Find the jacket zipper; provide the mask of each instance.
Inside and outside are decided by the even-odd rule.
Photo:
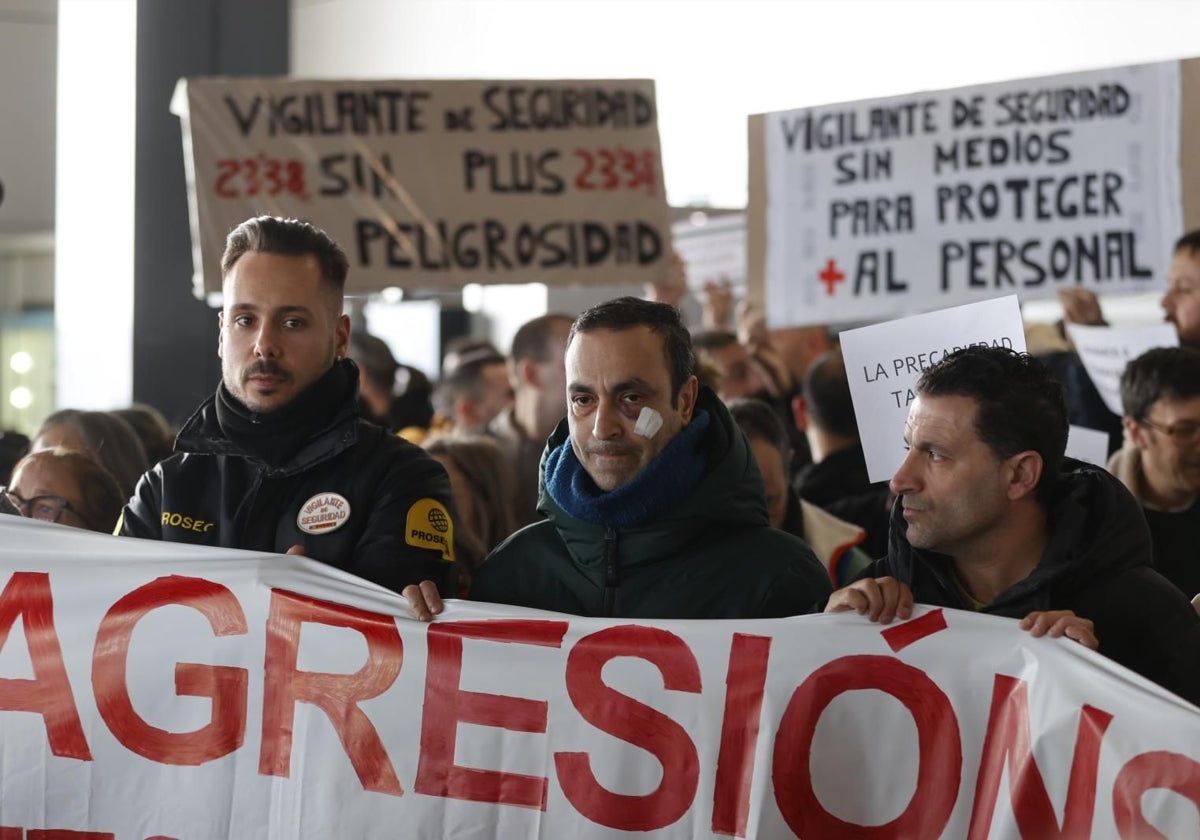
[[[606,527],[604,545],[605,579],[604,601],[603,616],[612,617],[614,612],[616,591],[619,584],[619,571],[617,551],[617,535],[615,529]]]

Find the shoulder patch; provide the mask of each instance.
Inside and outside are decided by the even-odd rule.
[[[429,498],[423,498],[414,503],[410,508],[406,516],[405,539],[406,543],[415,547],[440,551],[443,559],[447,561],[454,561],[453,532],[453,522],[445,506],[436,500]]]
[[[332,492],[322,492],[313,496],[303,503],[296,519],[297,527],[305,533],[316,535],[330,533],[339,529],[348,521],[351,511],[348,500],[342,495]]]

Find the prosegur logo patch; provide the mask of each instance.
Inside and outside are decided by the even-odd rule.
[[[344,525],[348,520],[351,510],[348,500],[340,494],[331,492],[322,492],[313,496],[302,505],[296,519],[297,528],[308,534],[323,534],[335,531]]]
[[[408,544],[417,547],[440,551],[443,560],[454,561],[453,536],[453,523],[445,506],[434,499],[424,498],[411,505],[406,518],[405,539]]]

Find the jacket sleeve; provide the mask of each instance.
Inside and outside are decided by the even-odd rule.
[[[133,495],[124,507],[114,533],[119,536],[130,536],[158,540],[162,538],[161,515],[162,503],[162,476],[159,468],[155,467],[143,475],[136,485]]]
[[[794,553],[794,562],[790,563],[785,573],[778,576],[769,589],[756,617],[765,618],[784,617],[821,612],[831,593],[831,583],[828,573],[807,545],[802,545],[801,550]]]
[[[395,453],[381,452],[381,457],[393,456],[375,489],[367,526],[355,547],[353,560],[349,571],[399,593],[405,586],[427,580],[434,581],[443,597],[457,597],[460,591],[460,564],[456,561],[454,549],[454,528],[459,526],[452,500],[449,480],[442,465],[413,445],[403,442],[403,448]]]

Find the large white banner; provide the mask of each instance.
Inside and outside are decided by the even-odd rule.
[[[1053,296],[1058,288],[1080,285],[1101,292],[1141,292],[1165,287],[1172,243],[1182,229],[1179,164],[1179,63],[1165,62],[778,112],[765,115],[766,217],[766,309],[771,326],[882,319],[1016,292],[1023,299]]]
[[[883,628],[852,614],[757,621],[605,621],[456,601],[432,626],[410,620],[399,597],[302,558],[207,549],[108,537],[0,516],[0,838],[147,840],[151,838],[404,838],[986,837],[1182,837],[1200,834],[1200,711],[1074,643],[1030,638],[1011,621],[946,610],[919,609],[912,620]]]
[[[456,288],[468,283],[635,283],[664,280],[670,241],[652,80],[503,81],[499,80],[307,80],[280,78],[213,78],[182,81],[171,106],[182,120],[198,293],[220,290],[219,264],[226,234],[244,219],[264,213],[307,219],[328,232],[345,248],[351,268],[347,289],[353,293],[390,287]]]

